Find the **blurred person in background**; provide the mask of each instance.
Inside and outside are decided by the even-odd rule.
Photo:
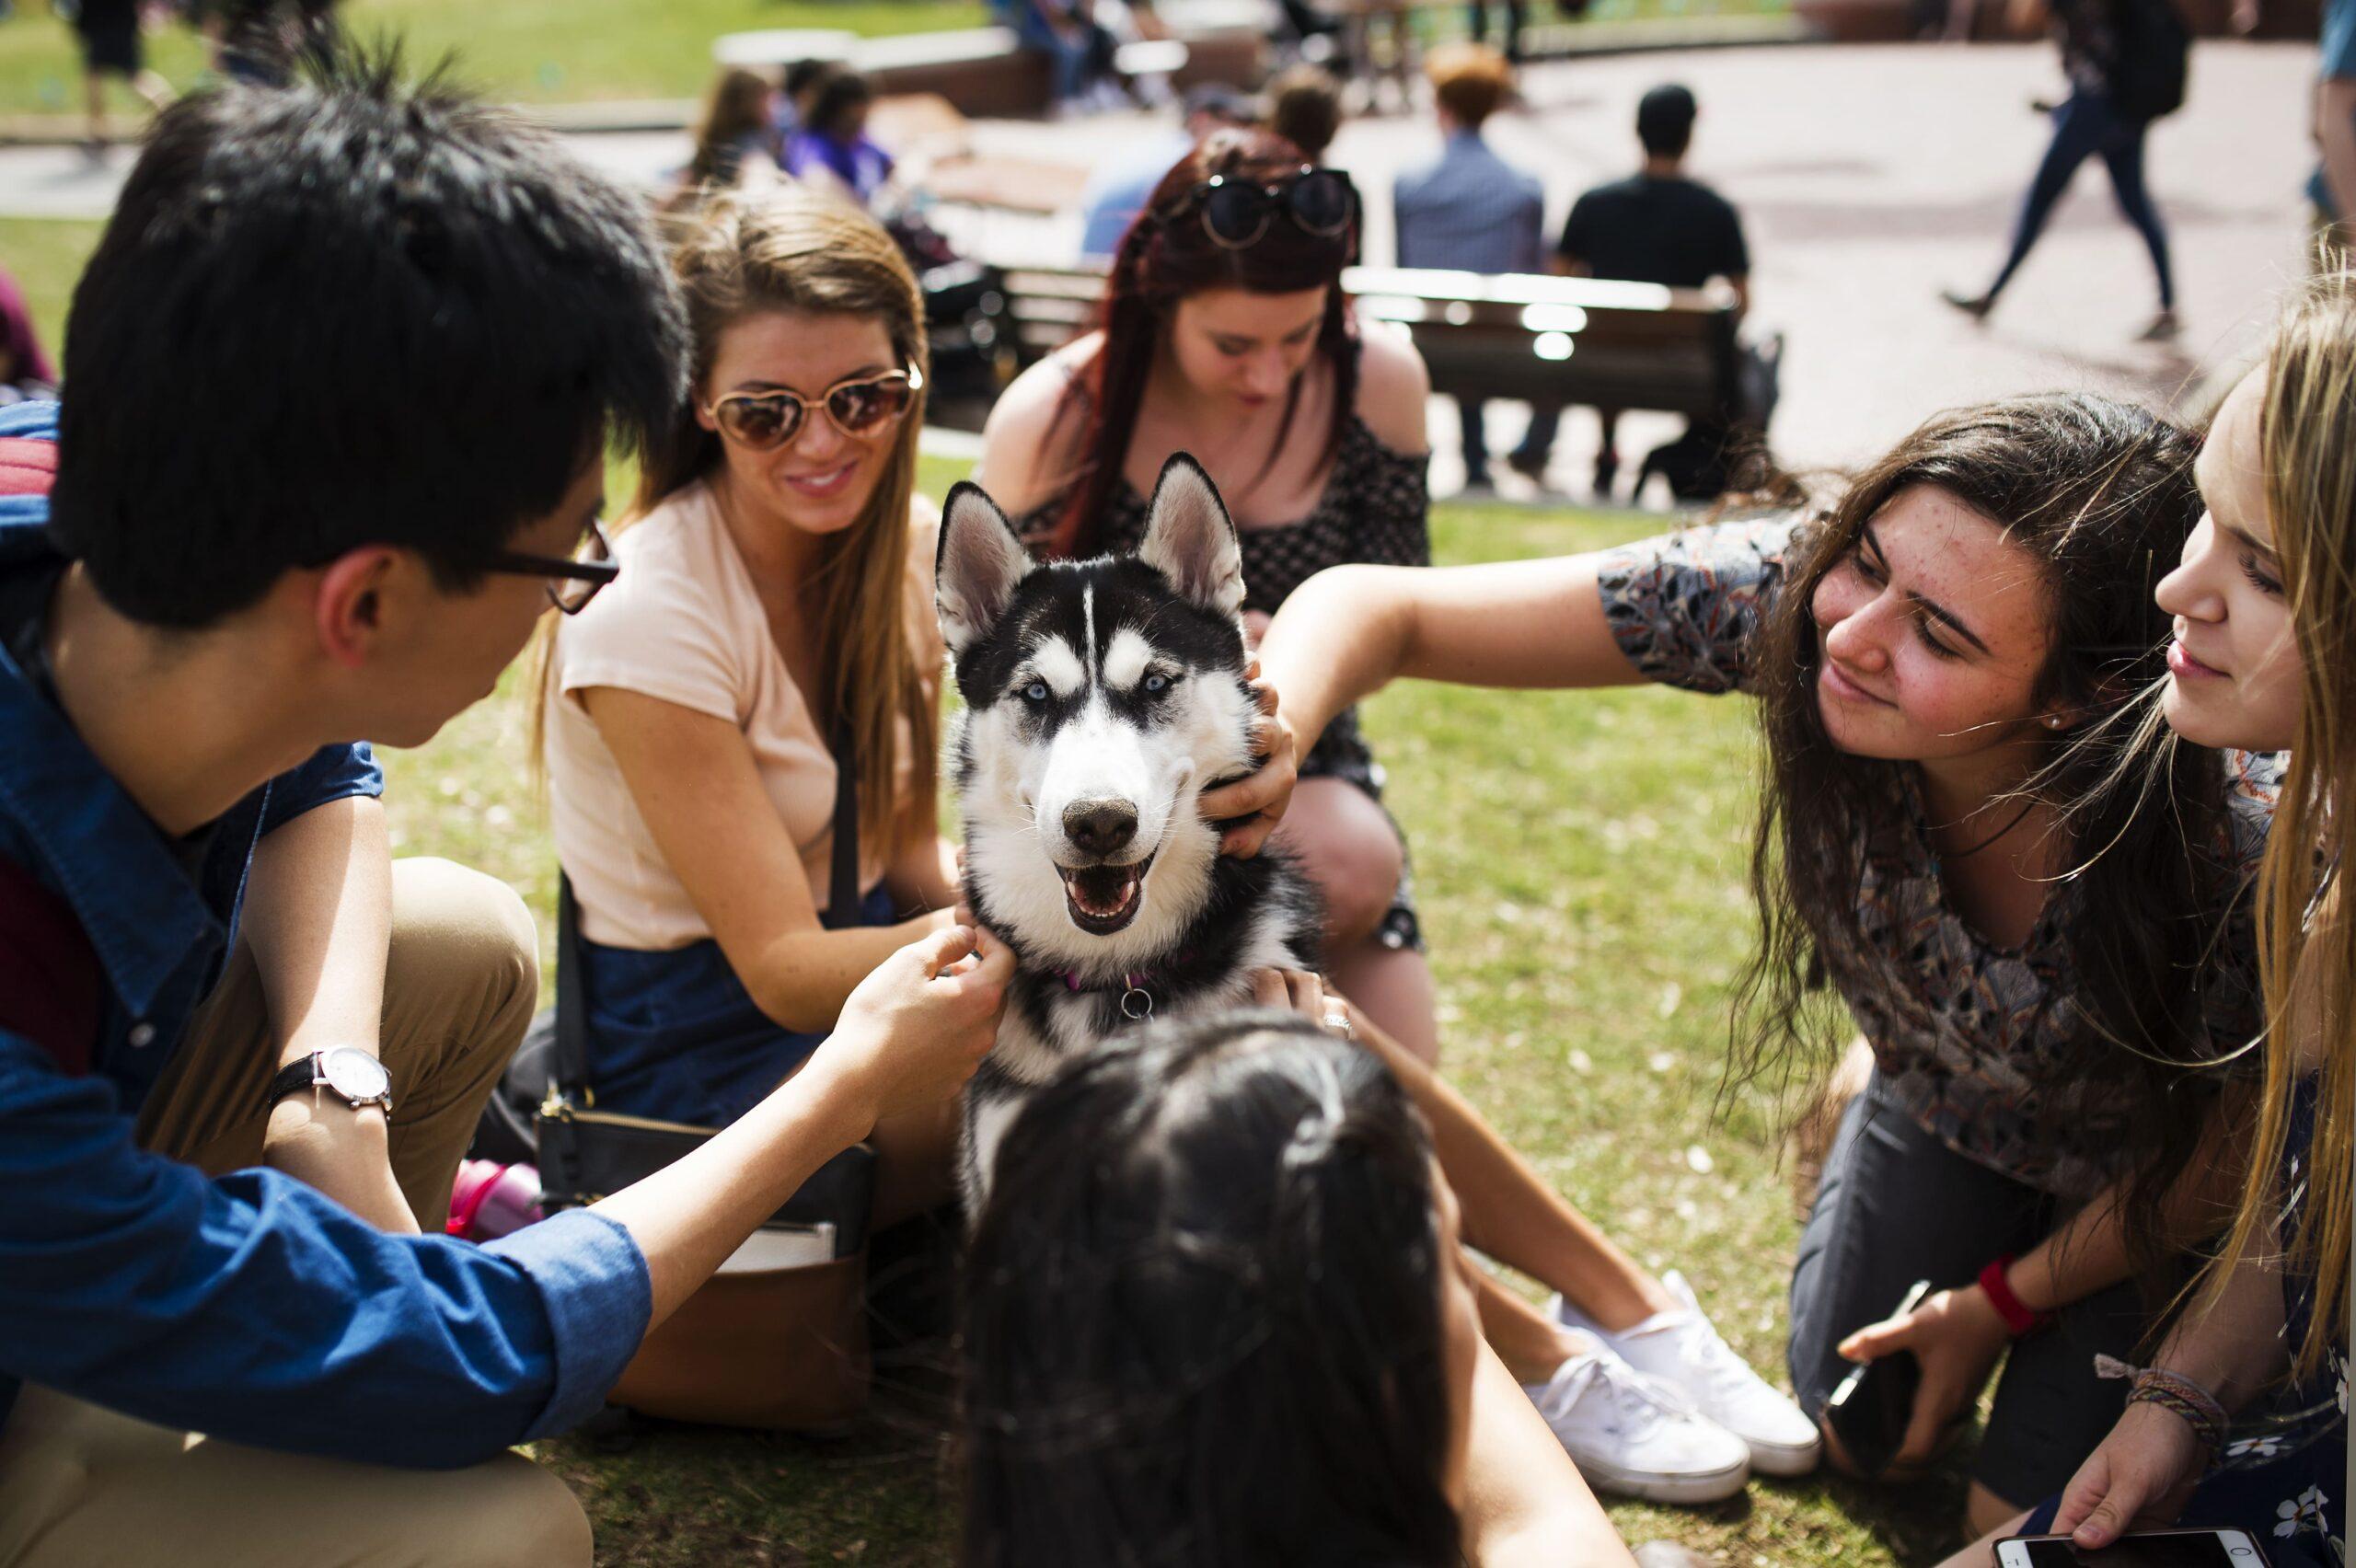
[[[1651,89],[1640,100],[1635,122],[1644,161],[1634,176],[1589,190],[1576,202],[1557,245],[1553,270],[1563,275],[1633,281],[1694,290],[1722,279],[1731,289],[1738,316],[1748,310],[1750,258],[1739,215],[1725,197],[1684,173],[1699,105],[1689,88],[1670,83]],[[1543,478],[1559,425],[1561,405],[1533,407],[1530,431],[1507,463],[1533,480]],[[1599,499],[1610,499],[1620,462],[1615,444],[1619,409],[1598,408],[1600,439],[1594,472],[1594,489]]]
[[[802,126],[818,88],[827,77],[844,68],[837,62],[813,58],[795,62],[784,68],[780,81],[781,90],[772,101],[772,136],[780,161],[791,137]]]
[[[138,0],[82,0],[70,18],[82,53],[88,128],[86,148],[93,154],[101,153],[109,143],[105,98],[105,77],[119,77],[152,108],[160,110],[173,99],[169,84],[144,63]]]
[[[2013,0],[2011,20],[2024,29],[2049,17],[2071,87],[2068,98],[2051,110],[2052,136],[2016,218],[2009,251],[1993,282],[1979,295],[1943,290],[1941,299],[1976,321],[1984,319],[2038,239],[2053,208],[2085,159],[2099,155],[2109,176],[2119,209],[2143,237],[2156,275],[2159,309],[2139,336],[2144,341],[2172,340],[2178,331],[2167,233],[2144,181],[2144,136],[2151,121],[2182,101],[2187,33],[2168,0]]]
[[[1309,163],[1321,165],[1345,118],[1338,79],[1320,65],[1303,63],[1279,72],[1267,87],[1265,122],[1269,131],[1299,146]]]
[[[875,95],[870,80],[860,72],[842,70],[826,75],[814,88],[803,125],[786,144],[784,170],[804,183],[833,190],[861,207],[868,207],[889,181],[895,164],[892,156],[865,133]]]
[[[0,270],[0,404],[55,396],[56,371],[40,344],[20,287],[4,270]]]
[[[2350,219],[2356,219],[2356,0],[2325,0],[2321,12],[2319,78],[2316,91],[2314,133],[2320,158],[2308,188],[2318,231],[2328,242],[2316,251],[2319,266],[2329,269],[2347,265]]]
[[[1523,57],[1521,38],[1527,18],[1527,0],[1503,0],[1505,14],[1502,40],[1503,54],[1509,63],[1519,64]],[[1470,40],[1474,44],[1486,43],[1489,17],[1489,0],[1472,0],[1467,8],[1467,22]]]
[[[1174,164],[1190,154],[1204,138],[1218,129],[1249,126],[1257,118],[1250,98],[1227,84],[1204,83],[1186,91],[1181,124],[1165,135],[1110,159],[1092,174],[1082,198],[1084,224],[1080,248],[1084,259],[1109,260],[1150,194]]]
[[[694,152],[680,176],[674,204],[707,194],[736,188],[748,178],[774,177],[779,165],[772,132],[779,89],[768,76],[745,67],[723,69],[710,87],[694,130]]]
[[[1438,159],[1401,172],[1394,186],[1396,247],[1400,266],[1496,274],[1542,271],[1543,198],[1542,182],[1502,159],[1481,136],[1484,122],[1512,94],[1512,73],[1505,55],[1481,43],[1441,45],[1427,57],[1426,73],[1434,89],[1435,114],[1444,144]],[[1458,398],[1467,489],[1485,488],[1490,484],[1482,399]]]

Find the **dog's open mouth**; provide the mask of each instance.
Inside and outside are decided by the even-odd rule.
[[[1068,913],[1081,930],[1097,935],[1109,935],[1123,929],[1133,920],[1142,903],[1142,883],[1154,858],[1150,855],[1129,865],[1101,865],[1078,868],[1057,867],[1065,886]]]

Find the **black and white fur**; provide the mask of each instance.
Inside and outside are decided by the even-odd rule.
[[[996,505],[974,484],[955,486],[946,502],[936,565],[937,608],[965,708],[947,736],[945,769],[960,791],[965,853],[964,891],[977,921],[1011,947],[1018,964],[995,1045],[966,1090],[961,1177],[970,1213],[977,1212],[1006,1126],[1029,1093],[1068,1060],[1144,1016],[1190,1015],[1248,1002],[1253,971],[1266,966],[1313,967],[1321,919],[1313,891],[1291,859],[1273,845],[1252,859],[1219,856],[1219,831],[1196,807],[1203,790],[1253,771],[1257,708],[1245,676],[1241,550],[1233,525],[1206,473],[1180,454],[1161,473],[1138,555],[1035,565]]]

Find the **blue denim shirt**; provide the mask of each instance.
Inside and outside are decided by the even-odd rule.
[[[484,1248],[440,1236],[388,1237],[299,1182],[260,1169],[215,1179],[137,1147],[133,1118],[217,977],[232,943],[255,845],[273,828],[329,801],[381,792],[382,776],[365,744],[329,747],[240,801],[216,825],[195,880],[61,715],[0,648],[0,852],[67,901],[95,950],[109,992],[90,1075],[69,1077],[34,1043],[0,1029],[0,1423],[24,1379],[152,1422],[257,1446],[405,1466],[456,1466],[572,1425],[594,1411],[637,1346],[652,1312],[645,1260],[622,1227],[585,1211],[571,1211]],[[0,574],[52,560],[45,497],[0,497]],[[55,439],[56,404],[0,409],[0,437]]]

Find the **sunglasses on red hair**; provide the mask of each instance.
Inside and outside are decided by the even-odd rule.
[[[1339,236],[1357,219],[1359,206],[1357,192],[1346,172],[1306,165],[1265,181],[1224,175],[1215,176],[1190,188],[1172,207],[1165,217],[1174,220],[1198,210],[1206,234],[1223,248],[1242,249],[1258,242],[1280,214],[1307,235],[1321,238]]]

